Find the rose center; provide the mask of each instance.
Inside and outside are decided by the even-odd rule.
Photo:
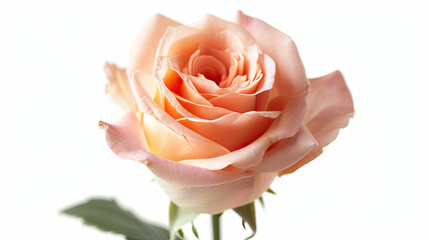
[[[200,55],[195,58],[191,64],[190,69],[189,68],[190,72],[193,76],[203,76],[208,79],[213,81],[217,84],[218,84],[223,80],[226,78],[227,74],[226,68],[225,68],[224,64],[214,57],[213,56],[205,55]]]

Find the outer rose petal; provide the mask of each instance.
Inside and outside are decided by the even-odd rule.
[[[132,45],[128,68],[127,69],[127,73],[130,78],[132,73],[137,70],[143,70],[147,75],[153,76],[153,68],[155,60],[156,52],[158,48],[158,45],[161,39],[168,27],[180,25],[180,23],[159,14],[156,14],[148,20],[141,30],[138,36]]]
[[[277,172],[281,170],[289,167],[293,165],[304,157],[317,147],[317,142],[305,126],[303,126],[294,137],[282,140],[272,145],[268,151],[265,154],[261,162],[258,166],[252,167],[251,170],[263,172]]]
[[[124,159],[135,160],[143,163],[158,177],[166,181],[185,186],[191,186],[195,187],[202,186],[207,186],[223,184],[252,176],[252,172],[230,167],[217,171],[213,171],[198,167],[183,164],[156,156],[148,151],[144,133],[138,120],[134,113],[128,113],[117,123],[111,124],[100,121],[99,126],[106,130],[106,140],[109,146],[115,154]]]
[[[321,146],[315,149],[297,163],[289,168],[279,172],[280,176],[284,174],[291,173],[295,171],[318,156],[322,153],[322,147],[326,146],[335,139],[341,129],[347,126],[350,118],[354,115],[354,109],[351,95],[345,83],[343,76],[338,70],[332,73],[315,79],[310,79],[310,81],[309,110],[305,118],[305,123],[320,145]]]
[[[104,70],[108,81],[105,88],[105,92],[112,98],[118,101],[120,106],[132,111],[137,111],[137,105],[133,93],[129,84],[128,78],[124,69],[118,67],[114,64],[105,63]]]
[[[278,175],[279,177],[285,174],[293,173],[294,172],[317,157],[323,152],[322,148],[320,146],[316,146],[314,149],[303,158],[296,163],[289,167],[279,172]]]
[[[182,186],[166,182],[160,179],[156,179],[158,183],[174,203],[181,207],[192,211],[212,214],[216,214],[224,211],[230,208],[235,208],[253,201],[261,195],[270,186],[276,175],[275,173],[259,173],[253,172],[253,174],[247,177],[234,181],[222,184],[202,187],[186,186]]]
[[[235,33],[228,29],[214,33],[206,32],[187,26],[181,25],[183,26],[172,27],[168,28],[160,42],[157,52],[157,57],[164,56],[169,56],[184,55],[189,57],[197,50],[199,45],[202,44],[206,45],[210,47],[222,50],[227,48],[233,51],[244,51],[245,47],[240,39]]]
[[[208,14],[206,14],[206,16],[201,20],[191,25],[193,27],[200,30],[211,32],[219,32],[225,30],[229,30],[237,34],[241,41],[247,46],[255,44],[255,40],[251,34],[242,27],[239,25],[229,21],[226,21],[222,19],[212,15]]]
[[[308,112],[304,121],[306,125],[322,147],[326,146],[335,139],[339,132],[340,128],[343,128],[347,126],[350,118],[354,115],[354,108],[352,98],[342,75],[338,70],[332,73],[315,79],[310,79],[310,90]]]

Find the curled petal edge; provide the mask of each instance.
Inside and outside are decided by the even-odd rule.
[[[154,175],[168,182],[185,186],[209,186],[222,184],[248,177],[252,175],[251,171],[247,171],[233,167],[229,167],[219,170],[214,171],[196,166],[193,166],[170,160],[154,155],[148,151],[144,133],[136,116],[135,113],[127,113],[119,122],[112,124],[100,121],[99,126],[106,131],[106,140],[109,146],[115,154],[124,159],[133,160],[143,163],[152,171]]]

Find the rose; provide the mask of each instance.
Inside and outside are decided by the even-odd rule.
[[[123,102],[130,110],[119,123],[111,124],[100,122],[100,126],[106,129],[107,144],[119,157],[143,162],[153,172],[159,184],[175,204],[188,210],[213,214],[251,202],[267,190],[275,177],[292,172],[321,154],[322,148],[335,139],[340,129],[346,126],[354,111],[352,100],[341,73],[337,71],[322,77],[308,80],[294,42],[286,35],[260,20],[238,13],[235,22],[229,22],[210,15],[195,24],[182,25],[161,15],[154,16],[145,25],[133,45],[127,71],[110,64],[105,65],[109,80],[107,92]]]

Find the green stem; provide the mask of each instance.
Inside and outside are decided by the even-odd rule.
[[[221,239],[220,234],[220,214],[216,214],[218,215],[212,215],[212,226],[213,236],[213,240],[219,240]]]

